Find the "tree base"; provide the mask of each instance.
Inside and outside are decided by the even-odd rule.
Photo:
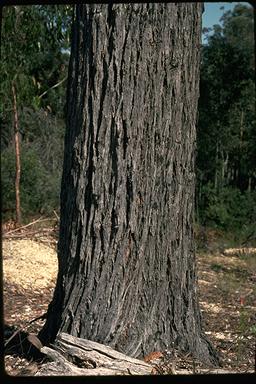
[[[144,375],[154,375],[179,374],[183,375],[196,374],[223,374],[236,373],[223,369],[199,365],[193,358],[185,356],[186,362],[174,353],[167,360],[164,353],[160,352],[153,352],[142,360],[133,358],[119,352],[108,346],[92,341],[75,337],[64,333],[59,333],[53,345],[53,349],[45,346],[40,348],[40,352],[48,356],[53,361],[43,364],[35,376],[89,376]]]
[[[132,358],[109,347],[99,343],[71,336],[65,333],[59,333],[53,346],[54,349],[44,346],[40,351],[45,354],[53,360],[53,362],[45,363],[36,374],[36,376],[70,376],[111,375],[147,375],[151,374],[152,366],[142,360]]]

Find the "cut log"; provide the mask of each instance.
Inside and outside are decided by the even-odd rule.
[[[229,370],[211,367],[211,369],[202,367],[194,369],[184,368],[177,368],[175,359],[171,362],[162,362],[162,364],[157,364],[158,359],[150,360],[150,363],[134,358],[130,357],[107,346],[96,342],[71,336],[65,333],[59,333],[52,348],[44,346],[40,348],[40,351],[47,356],[51,361],[44,363],[34,376],[105,376],[128,375],[177,375],[210,374],[221,374],[242,373]],[[249,371],[246,373],[253,373],[253,371]]]
[[[52,376],[56,375],[61,376],[72,376],[105,375],[146,375],[151,374],[153,366],[141,360],[132,358],[109,347],[96,342],[71,336],[65,333],[59,333],[52,348],[46,347],[41,348],[40,351],[48,356],[53,361],[44,364],[36,374],[36,376]]]

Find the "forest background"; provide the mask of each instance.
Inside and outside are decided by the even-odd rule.
[[[20,183],[21,221],[24,224],[40,216],[49,216],[59,211],[59,198],[64,150],[66,87],[68,69],[72,15],[72,5],[33,5],[3,7],[1,37],[0,92],[2,219],[6,221],[16,219],[16,193],[15,189],[16,171],[15,140],[19,139],[21,164]],[[219,24],[214,25],[212,29],[203,29],[205,41],[201,49],[201,69],[200,92],[197,130],[195,228],[214,228],[240,242],[255,238],[256,204],[256,161],[255,92],[254,12],[251,6],[244,4],[238,4],[231,10],[224,12]]]

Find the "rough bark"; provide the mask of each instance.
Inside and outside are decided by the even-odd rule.
[[[67,125],[61,199],[60,238],[58,248],[59,272],[53,301],[49,307],[47,321],[39,336],[45,342],[53,340],[59,331],[106,344],[132,356],[139,356],[178,345],[180,349],[193,351],[195,356],[216,363],[217,357],[203,334],[197,296],[194,246],[193,241],[194,187],[195,183],[194,156],[196,137],[195,124],[197,111],[202,3],[149,3],[145,4],[103,4],[80,5],[76,7],[69,72]]]

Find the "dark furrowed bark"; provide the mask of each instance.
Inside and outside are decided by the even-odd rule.
[[[68,86],[68,112],[61,200],[61,217],[59,247],[59,273],[54,298],[49,308],[47,321],[40,335],[41,339],[48,340],[54,338],[58,330],[110,345],[118,350],[134,356],[144,355],[153,350],[169,349],[174,342],[183,350],[191,350],[197,356],[216,363],[217,357],[202,333],[196,288],[195,259],[192,228],[194,207],[194,157],[196,137],[195,128],[198,94],[200,41],[201,37],[201,3],[149,3],[148,4],[78,5],[76,9]]]

